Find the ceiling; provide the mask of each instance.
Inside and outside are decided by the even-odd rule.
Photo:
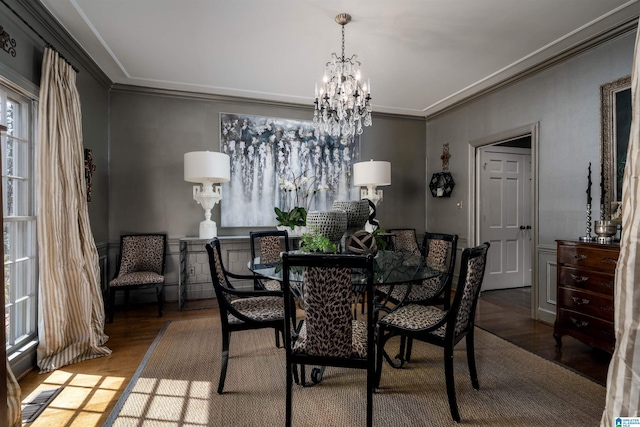
[[[319,82],[332,52],[341,53],[341,28],[333,19],[341,12],[352,14],[352,20],[345,28],[345,52],[348,57],[355,53],[361,62],[363,78],[371,80],[373,111],[423,116],[433,114],[477,92],[515,75],[640,14],[640,0],[271,0],[40,0],[103,70],[114,83],[288,102],[312,105],[315,82]]]

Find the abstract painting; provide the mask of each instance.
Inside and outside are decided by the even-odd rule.
[[[221,227],[267,227],[276,225],[274,206],[287,211],[296,206],[306,207],[307,211],[320,210],[330,210],[334,200],[351,200],[353,195],[357,195],[359,190],[352,187],[352,176],[353,164],[359,160],[359,140],[344,141],[324,134],[318,135],[309,121],[225,113],[221,113],[221,144],[220,151],[230,156],[231,168],[230,182],[222,184],[224,197],[221,203]]]

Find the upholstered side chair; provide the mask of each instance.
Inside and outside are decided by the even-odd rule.
[[[159,317],[162,317],[163,296],[166,249],[166,234],[129,234],[121,236],[116,275],[109,283],[109,323],[113,322],[116,292],[121,291],[125,292],[125,308],[128,304],[129,291],[155,287],[158,304]]]

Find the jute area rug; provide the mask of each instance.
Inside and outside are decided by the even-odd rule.
[[[273,330],[235,332],[232,336],[229,363],[224,395],[217,394],[221,347],[219,322],[215,317],[168,322],[149,350],[139,369],[108,419],[106,426],[280,426],[285,424],[285,350],[276,348]],[[470,383],[464,342],[457,344],[454,357],[456,388],[462,426],[598,426],[604,408],[605,387],[549,361],[545,360],[476,327],[476,352],[480,389],[475,392]],[[411,362],[402,369],[393,369],[384,362],[380,388],[374,396],[374,426],[452,426],[445,386],[442,348],[415,342]],[[323,381],[316,386],[306,388],[293,384],[293,426],[361,426],[365,424],[366,377],[363,371],[327,367]],[[391,351],[397,351],[397,342],[391,341],[386,346]]]

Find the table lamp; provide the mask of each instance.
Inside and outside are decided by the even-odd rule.
[[[211,210],[222,198],[221,186],[218,185],[214,187],[214,184],[230,181],[230,159],[228,155],[219,152],[199,151],[184,154],[184,180],[188,182],[193,182],[203,184],[193,186],[193,199],[205,209],[205,220],[200,223],[199,232],[199,238],[204,239],[209,239],[217,236],[217,226],[215,221],[211,220]]]
[[[369,160],[371,161],[355,163],[353,167],[354,186],[367,187],[366,189],[361,189],[361,198],[371,200],[374,206],[374,211],[366,225],[365,230],[372,232],[374,228],[370,222],[375,216],[375,207],[383,200],[383,190],[375,188],[379,186],[387,186],[391,184],[391,166],[390,162],[384,161],[379,161]]]

